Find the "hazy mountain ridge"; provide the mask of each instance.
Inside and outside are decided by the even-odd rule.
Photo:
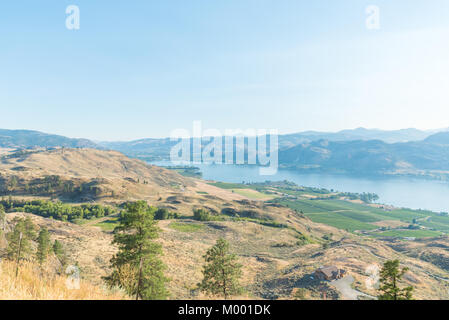
[[[435,134],[430,136],[424,140],[425,142],[430,143],[440,144],[445,145],[449,145],[449,132],[439,132]]]
[[[279,150],[286,150],[304,143],[308,143],[319,140],[338,141],[349,141],[360,140],[364,141],[375,140],[381,140],[387,143],[391,143],[415,141],[420,141],[425,139],[432,135],[435,131],[423,131],[415,129],[406,129],[386,131],[375,129],[356,128],[358,129],[343,130],[335,133],[329,132],[307,131],[298,133],[281,135],[279,137]],[[101,146],[119,151],[131,156],[145,158],[151,160],[169,160],[170,150],[178,141],[172,141],[168,138],[160,139],[149,139],[151,138],[125,142],[98,142]]]
[[[45,133],[39,131],[27,130],[16,130],[0,129],[0,147],[9,148],[55,147],[88,148],[107,148],[127,153],[135,153],[164,152],[177,143],[169,138],[148,138],[130,141],[108,141],[94,142],[88,139],[69,138],[64,136]],[[381,140],[387,143],[405,142],[412,141],[421,141],[431,136],[435,132],[431,131],[423,131],[415,129],[405,129],[389,131],[374,129],[357,128],[344,130],[337,132],[328,132],[308,131],[290,134],[279,135],[279,144],[281,149],[297,145],[304,142],[310,142],[318,140],[340,141],[361,140]],[[446,132],[439,132],[438,134],[446,135]]]
[[[425,174],[418,171],[437,171],[441,173],[449,170],[449,148],[445,145],[423,141],[389,144],[379,140],[359,141],[333,141],[322,140],[309,143],[305,143],[279,152],[279,161],[282,167],[287,168],[320,172],[367,174],[393,174],[397,173],[410,174]]]
[[[449,132],[443,130],[439,132],[410,129],[387,131],[372,129],[357,128],[352,130],[344,130],[334,133],[308,131],[300,133],[279,136],[279,161],[280,167],[310,172],[344,173],[365,175],[394,174],[422,175],[439,178],[443,175],[449,175]],[[61,147],[106,149],[119,151],[129,156],[149,161],[164,160],[169,160],[171,148],[179,142],[169,138],[157,139],[143,139],[126,142],[101,142],[95,143],[86,139],[75,139],[33,131],[23,130],[0,130],[0,147],[6,148]]]
[[[14,130],[0,129],[0,147],[7,148],[24,148],[47,147],[56,147],[79,148],[101,148],[100,146],[87,139],[80,139],[68,138],[64,136],[49,134],[37,131],[27,130]]]
[[[149,138],[147,139],[143,139],[126,142],[100,142],[99,144],[103,147],[109,149],[116,150],[124,153],[129,156],[145,158],[165,160],[169,159],[170,151],[173,146],[177,144],[177,141],[173,141],[169,138],[159,139],[155,139]]]
[[[381,140],[387,143],[405,142],[412,141],[420,141],[430,136],[434,132],[428,131],[423,131],[413,128],[387,131],[376,129],[357,128],[355,129],[348,129],[337,132],[325,132],[309,131],[285,135],[280,136],[279,141],[281,148],[290,144],[290,146],[305,142],[310,142],[318,140],[340,141],[361,140]]]

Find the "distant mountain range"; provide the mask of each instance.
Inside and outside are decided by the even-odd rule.
[[[340,141],[363,140],[381,140],[387,143],[405,142],[412,141],[419,141],[424,139],[436,132],[434,131],[422,131],[414,128],[388,131],[385,131],[377,129],[372,129],[358,128],[356,129],[344,130],[334,133],[310,131],[285,135],[280,136],[279,141],[281,149],[285,147],[298,145],[299,143],[308,142],[319,140]]]
[[[364,175],[369,174],[373,175],[382,174],[424,175],[428,177],[440,177],[449,175],[449,133],[441,133],[436,136],[431,136],[422,141],[417,141],[389,144],[379,140],[334,141],[322,140],[305,143],[283,150],[279,151],[279,162],[282,167],[304,171],[313,172],[347,173]]]
[[[127,142],[99,142],[99,145],[105,148],[119,151],[129,156],[133,157],[137,157],[149,160],[169,160],[170,156],[170,151],[172,147],[178,143],[177,141],[172,141],[168,137],[163,139],[144,139]]]
[[[46,148],[55,147],[80,148],[100,148],[100,146],[87,139],[78,139],[68,138],[63,136],[43,133],[38,131],[24,130],[12,130],[0,129],[0,147],[5,148],[23,148],[48,147]]]
[[[422,175],[430,177],[438,177],[449,176],[449,131],[444,130],[434,131],[422,131],[415,129],[407,129],[391,131],[359,128],[352,130],[345,130],[334,133],[317,132],[311,131],[279,136],[279,162],[281,167],[308,172],[319,172],[344,173],[365,175],[392,174]],[[96,143],[86,139],[73,139],[62,136],[42,133],[37,131],[19,130],[0,130],[0,147],[9,148],[57,147],[107,149],[120,151],[128,156],[150,161],[163,160],[168,160],[171,148],[179,142],[168,139],[144,139],[126,142],[100,142]]]
[[[302,143],[320,140],[337,141],[368,140],[381,140],[387,143],[405,142],[412,141],[419,141],[425,139],[436,131],[423,131],[415,129],[407,129],[388,131],[373,129],[358,128],[351,130],[345,130],[334,133],[313,131],[307,131],[298,133],[282,135],[279,136],[279,146],[280,150],[284,150]],[[168,138],[163,139],[144,139],[127,142],[100,142],[99,144],[104,147],[120,151],[131,156],[146,157],[150,159],[169,159],[170,149],[178,142],[173,142]]]

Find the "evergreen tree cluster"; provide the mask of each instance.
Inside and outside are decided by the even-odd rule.
[[[165,285],[169,280],[164,276],[165,265],[161,262],[162,249],[161,245],[155,241],[159,235],[159,229],[156,224],[155,217],[161,211],[154,207],[149,206],[143,201],[126,204],[126,210],[121,214],[120,223],[115,229],[113,243],[118,246],[118,251],[111,261],[112,274],[104,278],[109,287],[118,287],[123,289],[131,296],[137,299],[152,300],[166,299],[169,295]],[[242,267],[237,261],[236,255],[231,253],[229,243],[223,239],[219,239],[215,245],[207,251],[204,257],[206,263],[203,268],[204,279],[199,285],[199,289],[210,295],[221,296],[226,299],[242,292],[239,282]]]
[[[154,215],[154,219],[156,220],[160,220],[175,219],[179,218],[179,216],[177,212],[172,212],[165,208],[161,208],[157,209]]]
[[[56,202],[43,200],[30,200],[32,201],[13,200],[10,196],[9,198],[0,200],[0,204],[6,208],[8,212],[21,211],[41,216],[47,218],[52,218],[56,220],[67,221],[72,221],[80,219],[86,219],[99,218],[117,213],[117,209],[109,206],[105,206],[98,204],[91,204],[73,205],[67,204],[57,201]]]
[[[213,220],[213,217],[207,210],[203,209],[196,209],[193,211],[194,215],[194,219],[200,221],[209,221]]]
[[[37,261],[42,268],[48,260],[48,257],[53,254],[57,257],[61,264],[61,267],[64,267],[67,261],[67,257],[62,244],[56,240],[52,242],[48,229],[44,227],[38,228],[32,221],[30,217],[22,218],[16,218],[12,222],[13,226],[12,231],[6,234],[7,245],[6,254],[8,259],[17,263],[17,269],[20,265],[20,262],[24,260],[33,261]]]

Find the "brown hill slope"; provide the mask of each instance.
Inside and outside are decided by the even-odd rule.
[[[170,209],[184,215],[191,215],[194,208],[204,208],[215,214],[220,213],[224,210],[229,213],[237,213],[241,216],[256,217],[262,217],[277,210],[273,208],[269,209],[260,201],[250,201],[244,196],[208,184],[203,180],[195,179],[182,176],[176,172],[155,166],[149,165],[142,161],[129,158],[119,152],[90,149],[58,149],[49,151],[45,150],[28,151],[6,154],[0,160],[0,196],[29,197],[46,197],[57,198],[71,202],[121,202],[131,200],[147,200],[153,205]]]
[[[118,152],[112,151],[103,151],[92,149],[56,149],[58,150],[44,151],[20,152],[2,157],[0,164],[0,194],[7,195],[27,195],[61,197],[70,198],[82,201],[97,199],[139,199],[151,197],[156,198],[159,193],[168,192],[185,188],[194,185],[192,181],[172,171],[149,165],[139,160],[129,158]]]
[[[163,260],[168,268],[166,274],[171,280],[168,286],[172,299],[190,299],[207,298],[196,290],[196,286],[201,280],[201,271],[204,253],[220,237],[227,238],[243,266],[245,295],[239,298],[274,299],[289,299],[297,288],[306,288],[308,299],[320,299],[320,293],[324,287],[330,297],[344,298],[330,283],[321,283],[312,278],[314,270],[323,265],[335,265],[346,270],[355,279],[354,286],[359,291],[374,295],[376,291],[366,286],[370,276],[367,270],[374,265],[380,266],[385,260],[397,258],[412,270],[406,275],[405,283],[415,287],[415,297],[419,299],[448,299],[448,284],[434,276],[447,277],[448,273],[430,263],[408,256],[396,251],[379,241],[366,239],[315,223],[306,218],[295,219],[297,228],[307,230],[317,239],[322,235],[332,233],[334,239],[326,249],[317,241],[303,245],[298,244],[297,234],[293,230],[276,228],[245,221],[235,222],[225,221],[201,222],[185,219],[160,221],[159,225],[162,231],[158,241],[162,244],[164,253]],[[109,232],[103,232],[99,228],[82,226],[56,221],[22,213],[12,213],[8,215],[8,222],[17,216],[30,216],[36,225],[47,227],[53,240],[57,239],[63,243],[70,257],[71,263],[76,263],[80,266],[82,280],[97,287],[102,287],[102,277],[110,272],[109,261],[116,249],[111,243],[113,235]],[[291,214],[287,212],[278,212],[282,216]]]

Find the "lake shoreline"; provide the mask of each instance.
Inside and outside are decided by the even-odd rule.
[[[285,169],[279,169],[275,175],[269,176],[261,176],[257,166],[239,165],[222,165],[190,164],[188,165],[199,168],[202,175],[202,179],[234,183],[253,183],[269,181],[291,181],[298,185],[309,187],[323,188],[336,191],[361,193],[366,192],[378,194],[380,198],[378,202],[386,205],[390,205],[399,208],[407,208],[416,210],[421,209],[430,210],[436,212],[445,212],[449,211],[449,183],[444,181],[404,176],[369,176],[351,176],[340,174],[333,174],[301,173],[293,170]],[[149,164],[160,166],[173,166],[172,162],[166,161],[149,162]]]

